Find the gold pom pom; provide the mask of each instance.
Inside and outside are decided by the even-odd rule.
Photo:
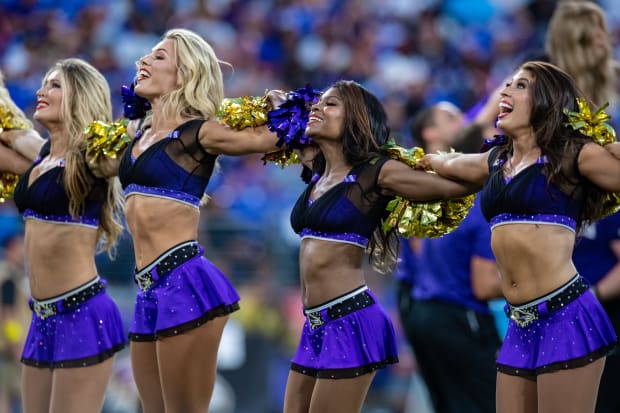
[[[412,236],[419,237],[435,238],[451,232],[459,226],[472,207],[475,199],[475,193],[465,197],[433,202],[417,203],[398,196],[388,203],[387,209],[390,213],[384,222],[382,228],[386,232],[396,227],[403,237],[408,238]],[[393,140],[382,147],[391,158],[402,162],[413,168],[425,155],[423,149],[416,147],[406,149],[396,145]],[[428,173],[435,173],[430,171]]]
[[[118,155],[131,141],[127,133],[127,129],[128,119],[124,118],[120,118],[110,124],[100,121],[91,122],[84,131],[87,137],[87,154],[93,162],[100,156],[105,156],[115,159]]]
[[[18,117],[15,116],[11,111],[4,107],[5,106],[0,105],[0,134],[3,130],[20,129],[30,129],[30,125],[29,125],[24,121]]]
[[[11,173],[5,172],[0,174],[0,203],[6,202],[4,201],[13,197],[14,191],[17,184],[20,178],[18,175]]]
[[[225,98],[215,114],[222,122],[236,129],[243,129],[247,127],[255,127],[263,125],[267,122],[269,106],[267,101],[266,96],[258,97],[256,96],[252,97],[244,96],[246,97],[230,98]]]
[[[585,99],[581,98],[577,98],[578,112],[572,112],[565,108],[564,113],[568,119],[564,126],[571,126],[574,130],[579,130],[582,134],[592,138],[597,143],[604,145],[616,141],[616,133],[614,128],[606,122],[612,118],[603,110],[609,105],[608,103],[602,106],[593,113],[591,111]]]
[[[291,149],[283,149],[267,153],[261,158],[265,164],[268,162],[272,162],[276,164],[276,165],[280,165],[283,170],[288,165],[300,163],[300,161],[296,153]]]

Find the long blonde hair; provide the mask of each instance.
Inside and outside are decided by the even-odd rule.
[[[48,72],[45,79],[50,75],[52,71],[57,70],[61,78],[62,92],[61,117],[65,125],[65,130],[68,136],[67,151],[65,155],[65,164],[64,185],[70,201],[69,210],[71,216],[76,217],[83,213],[86,198],[93,188],[94,180],[85,159],[86,138],[84,131],[87,125],[94,120],[100,120],[106,122],[112,122],[112,109],[109,86],[104,76],[96,69],[88,63],[80,59],[74,58],[68,58],[57,62]],[[98,233],[103,249],[111,253],[118,237],[122,231],[121,217],[124,211],[124,201],[117,178],[106,179],[107,193],[99,219]]]
[[[164,39],[172,39],[176,43],[175,51],[177,67],[177,82],[178,88],[163,97],[163,115],[170,118],[175,118],[179,115],[183,118],[192,118],[213,119],[218,108],[223,98],[223,79],[220,64],[225,62],[219,61],[212,47],[204,39],[194,32],[184,29],[171,29],[164,35]]]
[[[546,39],[546,49],[552,63],[564,70],[575,79],[578,87],[598,106],[608,102],[613,105],[617,103],[616,78],[617,62],[614,61],[614,54],[611,37],[607,27],[604,11],[597,5],[590,1],[559,1],[549,24]]]
[[[5,85],[4,80],[4,76],[0,70],[0,107],[3,107],[5,111],[7,111],[11,113],[15,121],[25,128],[30,130],[33,126],[31,122],[25,115],[21,109],[16,105],[12,99],[8,90]]]

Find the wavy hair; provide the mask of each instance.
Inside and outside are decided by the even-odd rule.
[[[88,124],[94,120],[100,120],[106,122],[112,122],[112,109],[109,86],[104,76],[90,64],[80,59],[74,58],[69,58],[57,62],[46,74],[44,81],[53,71],[57,70],[61,79],[62,89],[61,118],[64,123],[68,139],[67,151],[65,157],[65,164],[64,185],[69,198],[69,211],[72,217],[82,215],[86,199],[93,189],[96,183],[94,177],[88,168],[84,154],[86,146],[86,137],[84,131]],[[106,179],[106,196],[99,219],[98,235],[102,245],[102,249],[112,253],[117,239],[123,229],[121,219],[124,209],[124,201],[117,178]]]
[[[580,175],[577,168],[577,159],[582,146],[593,140],[566,124],[567,120],[564,109],[571,111],[578,111],[577,98],[584,96],[570,75],[558,67],[550,63],[539,61],[530,61],[521,65],[520,69],[530,72],[533,76],[534,80],[532,84],[532,105],[530,121],[536,140],[542,154],[546,156],[548,161],[544,166],[544,170],[548,183],[552,183],[565,193],[574,196],[582,198],[585,204],[577,221],[580,229],[584,223],[599,219],[604,215],[602,199],[606,193]]]
[[[344,106],[344,116],[342,136],[343,152],[345,158],[349,164],[354,165],[364,162],[377,155],[382,154],[381,146],[387,143],[390,135],[387,115],[384,107],[377,97],[357,82],[349,80],[340,80],[329,87],[338,91]],[[399,240],[396,228],[384,233],[380,224],[369,241],[369,259],[374,269],[382,273],[390,271],[395,266],[398,255]],[[313,169],[320,174],[325,170],[325,160],[323,155],[320,151],[313,161]]]
[[[557,6],[549,23],[546,39],[546,49],[552,63],[563,69],[572,76],[580,90],[586,92],[592,101],[598,106],[608,102],[613,105],[617,103],[616,84],[616,77],[617,63],[614,59],[614,52],[611,36],[607,27],[604,11],[596,3],[589,1],[560,1]]]
[[[163,104],[162,114],[167,117],[174,118],[180,116],[184,118],[190,118],[213,119],[218,108],[223,98],[223,79],[220,64],[224,63],[219,60],[210,44],[197,34],[185,29],[172,29],[165,33],[163,39],[172,39],[176,45],[175,52],[177,71],[177,88],[171,92],[162,97]]]

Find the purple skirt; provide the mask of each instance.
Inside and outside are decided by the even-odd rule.
[[[174,336],[198,327],[217,317],[229,314],[239,309],[239,296],[234,288],[225,275],[213,264],[203,256],[204,248],[200,245],[200,253],[192,258],[173,269],[167,274],[155,282],[145,291],[138,289],[129,336],[130,341],[154,341],[164,337]]]
[[[557,311],[540,315],[540,317],[524,327],[520,327],[515,321],[510,320],[505,338],[497,359],[497,370],[505,374],[529,377],[550,372],[581,367],[609,354],[616,346],[617,336],[603,308],[592,292],[588,290],[573,301],[567,304]]]
[[[341,317],[331,319],[327,314],[330,308],[321,311],[324,322],[317,326],[313,321],[306,318],[297,350],[292,360],[291,370],[317,378],[337,379],[357,377],[398,362],[397,342],[392,322],[381,306],[377,302],[376,297],[367,289],[366,294],[372,297],[373,303],[363,308],[355,310]]]
[[[42,319],[33,312],[32,319],[24,347],[21,360],[26,365],[42,368],[60,368],[83,367],[100,363],[111,357],[126,345],[126,336],[120,312],[116,304],[104,290],[88,300],[67,311],[63,311]]]

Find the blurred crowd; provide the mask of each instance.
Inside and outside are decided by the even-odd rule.
[[[113,99],[117,116],[121,114],[120,86],[132,82],[136,60],[150,49],[167,29],[181,27],[192,29],[209,41],[223,64],[226,96],[261,95],[268,89],[294,90],[307,84],[319,89],[341,78],[357,80],[379,96],[387,108],[393,134],[404,146],[411,145],[411,121],[419,109],[440,101],[449,101],[465,111],[481,103],[522,60],[544,54],[544,33],[557,1],[545,0],[345,0],[109,0],[103,3],[80,0],[1,0],[0,5],[0,66],[14,101],[29,115],[34,112],[36,90],[47,69],[59,58],[80,57],[95,65],[106,77],[117,97]],[[220,172],[214,176],[207,191],[211,197],[201,228],[200,240],[206,247],[206,255],[226,273],[240,290],[242,310],[236,313],[225,334],[220,363],[220,375],[212,405],[213,411],[244,413],[271,413],[279,410],[293,345],[303,321],[298,296],[297,248],[299,243],[288,222],[289,213],[303,185],[298,168],[264,165],[259,156],[220,159]],[[403,338],[400,364],[379,373],[368,396],[367,413],[403,413],[410,394],[409,378],[416,365]],[[128,233],[121,242],[115,261],[99,256],[100,273],[111,282],[112,292],[129,319],[133,303],[133,255]],[[127,358],[120,357],[105,409],[111,413],[137,412]],[[0,204],[0,246],[8,246],[22,231],[21,220],[10,200]],[[616,50],[620,56],[620,5],[614,0],[601,0]],[[385,307],[395,312],[394,281],[389,276],[368,276]]]

